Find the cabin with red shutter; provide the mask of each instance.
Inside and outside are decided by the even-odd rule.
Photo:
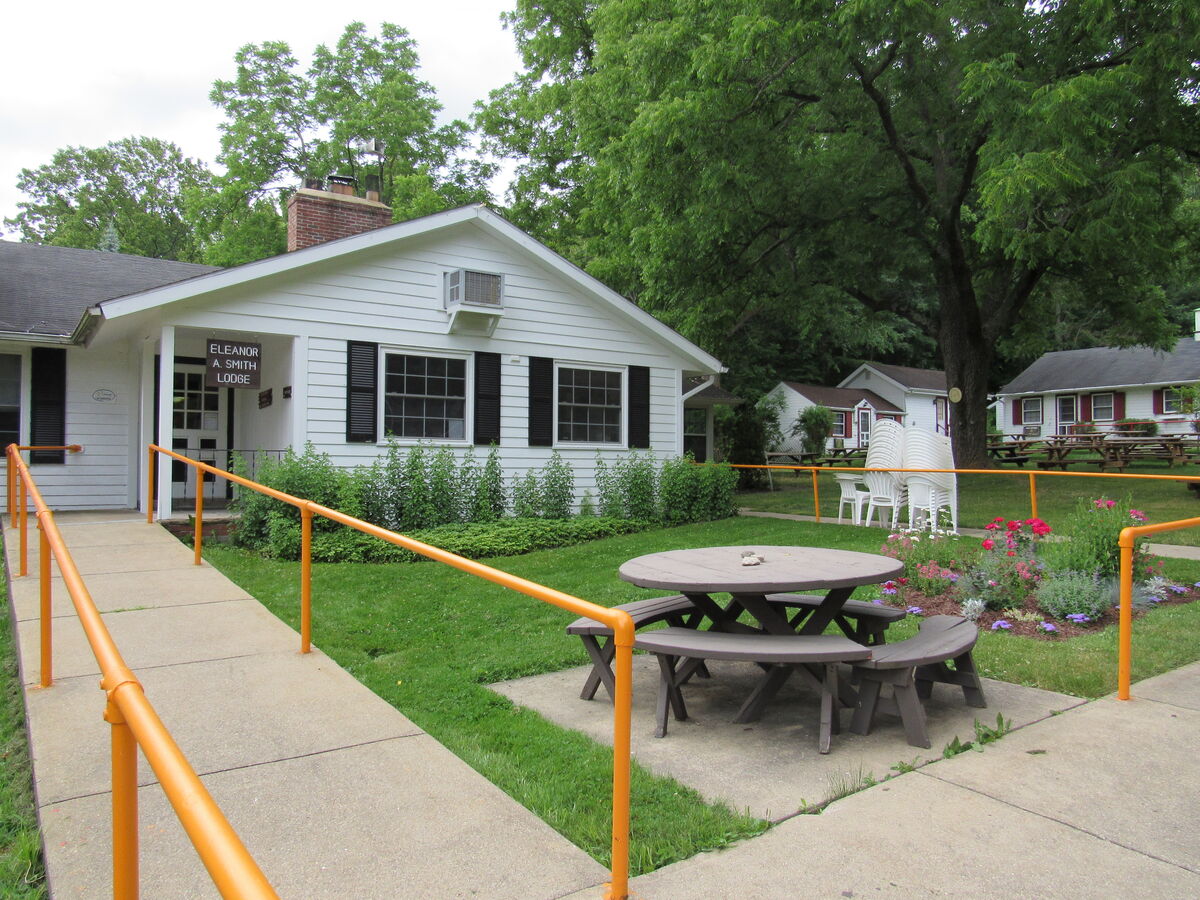
[[[1106,347],[1050,352],[1041,357],[999,391],[996,406],[998,428],[1009,438],[1092,432],[1106,433],[1137,429],[1140,423],[1154,423],[1159,434],[1193,433],[1200,411],[1192,410],[1179,388],[1200,385],[1200,311],[1196,336],[1181,338],[1169,353],[1144,347],[1116,348]]]

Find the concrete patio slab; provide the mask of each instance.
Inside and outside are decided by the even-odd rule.
[[[129,609],[182,605],[250,598],[244,590],[223,577],[214,578],[212,567],[191,565],[186,568],[178,568],[138,572],[132,587],[130,573],[89,574],[85,576],[88,589],[96,606],[102,613]],[[18,620],[36,619],[40,614],[40,586],[37,574],[29,577],[13,579],[11,593]],[[52,615],[74,617],[75,610],[61,578],[53,577],[51,587]]]
[[[1017,728],[1084,702],[1078,698],[984,679],[988,709],[965,707],[960,689],[939,683],[927,707],[931,748],[927,750],[907,745],[899,719],[881,715],[869,736],[849,734],[849,711],[842,711],[843,732],[833,737],[832,752],[823,756],[817,750],[818,716],[817,695],[793,677],[766,710],[760,722],[741,725],[732,723],[733,716],[760,676],[759,669],[747,663],[711,662],[712,680],[695,679],[683,690],[690,718],[682,723],[671,719],[666,738],[654,738],[658,668],[652,656],[638,654],[635,661],[632,751],[638,762],[657,774],[669,776],[698,791],[704,798],[774,821],[820,804],[853,788],[894,775],[896,766],[921,764],[941,757],[942,749],[956,736],[965,741],[974,738],[974,721],[994,726],[1000,713]],[[593,702],[578,699],[588,667],[494,684],[493,689],[559,725],[580,731],[597,741],[612,745],[612,707],[602,689]]]
[[[1180,824],[1193,821],[1200,806],[1200,784],[1193,764],[1189,773],[1161,761],[1186,759],[1194,755],[1200,728],[1200,712],[1145,699],[1125,702],[1107,698],[1040,724],[1038,728],[1015,733],[988,747],[985,753],[966,753],[928,770],[929,775],[1050,818],[1068,823],[1114,844],[1134,849],[1200,874],[1200,849],[1193,829]]]
[[[347,898],[494,898],[498,900],[548,900],[604,883],[607,871],[470,769],[429,736],[417,735],[204,776],[205,784],[281,897],[339,900]],[[57,850],[50,858],[49,878],[56,897],[99,897],[110,893],[111,862],[106,833],[80,829],[83,821],[103,821],[108,812],[108,796],[94,796],[47,806],[41,811],[46,842]],[[194,900],[219,896],[159,789],[141,789],[143,896],[164,900]],[[59,884],[73,886],[70,892],[57,890]]]
[[[323,654],[315,650],[306,656],[286,652],[145,669],[136,672],[150,701],[196,771],[202,774],[421,733],[419,728],[383,700],[368,691]],[[108,744],[110,727],[101,720],[105,699],[93,677],[65,679],[48,690],[32,689],[28,692],[32,743],[36,750],[39,802],[44,805],[111,789],[111,778]],[[139,784],[153,784],[156,776],[140,758]]]
[[[1200,662],[1139,682],[1131,688],[1131,694],[1134,699],[1154,700],[1188,708],[1194,710],[1200,710]]]
[[[193,662],[205,659],[221,659],[282,650],[291,642],[299,650],[299,639],[296,633],[254,600],[233,600],[225,602],[131,610],[106,614],[103,618],[127,664],[136,671],[149,667]],[[54,678],[70,678],[85,675],[99,675],[99,670],[78,619],[68,617],[54,620]],[[35,639],[21,641],[21,666],[25,682],[30,685],[39,679],[38,643]],[[29,622],[31,636],[36,633],[37,623]]]
[[[158,526],[149,526],[159,530],[160,534],[125,543],[87,546],[67,545],[78,571],[85,576],[106,573],[136,573],[167,570],[195,563],[193,550],[168,534],[169,542],[161,536],[167,534]],[[37,579],[39,570],[39,557],[37,535],[32,532],[27,553],[29,578]],[[11,569],[15,576],[19,571],[19,549],[10,550]],[[6,540],[11,547],[14,543],[11,533],[6,533]],[[59,574],[53,564],[54,574]]]
[[[946,897],[986,900],[1123,897],[1186,898],[1200,896],[1200,876],[1172,864],[1114,844],[1057,821],[1036,815],[929,776],[945,764],[941,762],[832,804],[821,815],[795,817],[771,829],[768,833],[723,851],[703,854],[631,880],[631,891],[638,898],[738,898],[742,900],[779,900],[791,897],[836,898],[880,897],[887,898]],[[577,898],[597,898],[599,893],[584,891]]]

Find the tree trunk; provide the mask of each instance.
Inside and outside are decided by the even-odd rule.
[[[993,357],[993,347],[985,339],[977,321],[973,323],[964,310],[964,303],[974,304],[973,298],[960,298],[943,295],[939,328],[939,340],[948,387],[953,396],[955,387],[962,393],[958,402],[949,402],[952,445],[956,468],[991,468],[987,450],[987,413],[988,377]]]

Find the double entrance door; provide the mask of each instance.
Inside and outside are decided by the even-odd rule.
[[[188,364],[176,362],[173,375],[172,424],[173,449],[183,455],[224,468],[227,464],[228,436],[228,396],[231,390],[205,386],[205,366],[201,364]],[[181,462],[172,461],[172,496],[174,500],[194,499],[198,488],[205,490],[206,499],[225,496],[224,481],[218,483],[213,476],[205,473],[198,484],[196,469]]]

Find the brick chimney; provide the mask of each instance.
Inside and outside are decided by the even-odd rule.
[[[392,209],[378,201],[378,192],[368,192],[369,200],[355,195],[355,179],[343,176],[330,176],[328,190],[324,190],[320,181],[307,180],[304,187],[290,197],[288,203],[288,252],[338,239],[351,236],[392,224]]]

